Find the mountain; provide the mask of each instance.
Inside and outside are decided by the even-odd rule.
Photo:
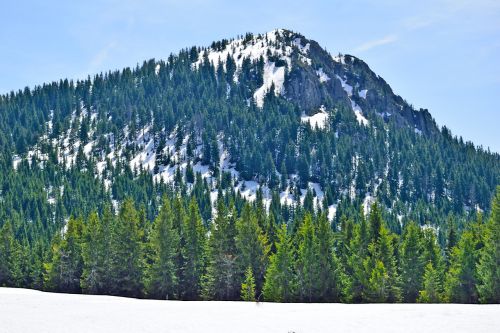
[[[281,203],[292,206],[312,195],[313,206],[328,208],[330,219],[351,203],[363,204],[366,213],[376,198],[386,207],[396,230],[403,219],[434,224],[433,218],[451,213],[461,215],[473,210],[487,210],[500,174],[500,156],[452,136],[447,127],[439,128],[426,109],[416,110],[402,98],[394,94],[390,86],[361,60],[351,55],[330,55],[316,42],[290,30],[278,29],[265,34],[254,35],[249,33],[236,39],[218,41],[205,48],[192,47],[161,61],[149,60],[134,69],[105,73],[77,82],[65,80],[2,96],[0,100],[0,145],[3,154],[4,188],[12,188],[9,182],[24,173],[23,182],[40,172],[44,179],[26,196],[45,191],[45,202],[36,202],[46,213],[63,202],[65,214],[90,211],[97,199],[111,198],[116,204],[131,194],[138,199],[139,180],[151,185],[183,180],[192,185],[198,172],[206,182],[205,190],[213,203],[219,189],[231,188],[247,199],[254,200],[260,189],[267,206],[276,195]],[[41,218],[23,203],[15,200],[6,208],[28,218]],[[79,191],[80,183],[71,178],[83,177],[88,174],[85,183],[92,184],[92,190]],[[26,187],[15,185],[12,193],[25,195]],[[210,208],[205,207],[204,219],[211,218]],[[150,192],[139,201],[151,201]]]
[[[415,110],[361,60],[351,55],[330,55],[315,42],[295,32],[280,29],[267,33],[214,42],[208,47],[190,47],[164,60],[148,60],[132,69],[98,74],[81,81],[64,80],[0,96],[0,286],[14,286],[72,293],[112,294],[121,296],[183,299],[252,300],[319,302],[498,302],[497,263],[500,190],[493,196],[500,177],[500,155],[453,136],[448,127],[439,128],[427,110]]]
[[[254,196],[257,183],[263,185],[266,198],[271,198],[271,191],[277,191],[284,202],[292,203],[308,188],[314,189],[321,203],[324,192],[330,207],[344,197],[365,199],[374,196],[403,215],[420,203],[459,213],[465,208],[487,209],[495,186],[499,178],[499,155],[453,137],[447,128],[439,129],[427,109],[416,110],[402,98],[394,94],[390,86],[361,60],[348,54],[332,56],[317,43],[291,31],[280,29],[261,35],[247,34],[237,39],[215,42],[208,48],[193,47],[171,56],[165,61],[148,61],[134,69],[105,73],[83,81],[73,82],[66,80],[3,96],[0,101],[2,134],[0,142],[5,159],[12,159],[15,170],[23,160],[50,160],[55,165],[82,169],[83,156],[112,190],[112,197],[122,200],[113,175],[127,163],[132,170],[147,169],[155,180],[172,181],[177,170],[201,172],[204,178],[215,181],[218,176],[236,179],[233,185],[249,198]],[[64,184],[47,184],[50,189]],[[408,209],[398,208],[398,202]]]

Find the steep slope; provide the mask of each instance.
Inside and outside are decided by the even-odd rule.
[[[107,198],[117,204],[127,195],[132,195],[149,204],[156,195],[155,185],[188,182],[187,191],[201,191],[208,201],[214,201],[219,191],[235,190],[250,201],[261,195],[268,207],[277,199],[281,205],[293,206],[299,203],[329,210],[330,219],[348,211],[346,204],[365,207],[365,213],[376,198],[388,208],[393,229],[398,229],[405,220],[414,219],[423,225],[449,213],[464,214],[475,209],[488,209],[491,196],[500,176],[500,156],[456,139],[446,128],[439,129],[427,110],[415,110],[361,60],[349,55],[332,56],[317,43],[295,32],[280,29],[261,35],[247,34],[237,39],[215,42],[208,48],[193,47],[171,56],[165,61],[148,61],[134,69],[106,73],[74,83],[67,80],[4,96],[0,100],[2,136],[0,140],[6,172],[2,187],[25,193],[17,178],[40,174],[35,193],[45,193],[46,203],[24,197],[24,203],[8,197],[7,212],[18,211],[25,219],[34,220],[57,210],[60,217],[94,208],[96,198]],[[34,213],[28,209],[30,200],[36,201],[40,212]],[[210,209],[205,208],[204,219],[211,218]],[[76,180],[83,178],[86,189]]]

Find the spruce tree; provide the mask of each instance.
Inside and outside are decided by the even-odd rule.
[[[15,286],[16,282],[16,275],[15,270],[16,263],[19,259],[18,255],[18,249],[19,244],[15,238],[10,221],[7,221],[0,229],[0,286]]]
[[[151,297],[161,299],[170,299],[175,297],[177,282],[177,269],[175,259],[176,255],[179,250],[179,236],[173,226],[173,215],[169,199],[164,195],[162,202],[162,206],[157,217],[154,221],[148,245],[150,249],[150,258],[145,270],[145,286],[147,294]]]
[[[316,228],[316,240],[318,248],[318,280],[316,281],[318,293],[318,301],[325,302],[339,302],[345,289],[347,279],[341,263],[334,250],[334,237],[331,226],[325,212],[319,216]]]
[[[377,202],[376,202],[371,206],[370,210],[369,219],[369,236],[371,241],[377,241],[380,235],[381,228],[383,227],[383,224],[381,212],[379,206]]]
[[[83,223],[82,219],[70,217],[67,223],[65,232],[63,237],[58,233],[55,235],[52,243],[52,251],[50,260],[44,265],[45,269],[45,285],[47,289],[57,291],[71,293],[76,293],[80,292],[80,283],[83,267],[83,263],[81,249]]]
[[[424,267],[423,256],[423,250],[420,227],[413,222],[407,224],[403,232],[403,240],[402,240],[399,253],[400,257],[401,283],[402,283],[403,300],[406,302],[415,302],[422,287],[422,280]]]
[[[440,272],[434,268],[433,264],[429,261],[425,267],[423,279],[423,289],[419,291],[419,295],[417,299],[418,303],[437,303],[441,302],[442,298],[442,281]]]
[[[293,251],[292,240],[288,234],[286,225],[282,224],[278,234],[278,242],[276,245],[276,253],[270,256],[270,262],[265,277],[265,282],[263,288],[263,293],[265,301],[282,302],[289,302],[295,300],[296,288],[296,276],[294,270],[295,262]]]
[[[253,272],[256,283],[257,292],[259,292],[262,288],[267,262],[268,258],[267,258],[270,248],[267,242],[267,238],[260,227],[256,217],[249,204],[245,204],[241,216],[238,220],[236,226],[236,237],[237,261],[240,273],[240,277],[243,278],[244,272],[249,266],[252,267]]]
[[[370,302],[395,302],[400,301],[401,295],[401,291],[399,286],[400,282],[397,270],[396,259],[394,254],[393,239],[393,235],[384,227],[382,227],[377,241],[369,244],[368,251],[369,255],[365,260],[363,265],[368,277],[368,286],[364,293],[363,299]],[[380,282],[384,285],[376,286]]]
[[[314,227],[312,223],[312,218],[310,214],[306,213],[304,221],[297,233],[298,243],[296,267],[298,286],[298,292],[301,300],[311,302],[318,297],[318,289],[317,291],[319,276],[318,274],[320,269],[319,264],[319,246]]]
[[[174,259],[175,265],[177,268],[176,276],[178,281],[177,286],[177,291],[176,293],[177,297],[182,297],[183,293],[184,273],[185,260],[184,259],[184,249],[186,242],[185,227],[187,224],[186,220],[187,216],[183,202],[180,196],[176,196],[173,200],[172,210],[174,219],[173,222],[173,228],[179,236],[179,249]]]
[[[451,251],[450,266],[446,278],[445,285],[446,297],[447,301],[457,303],[472,303],[476,302],[478,298],[477,289],[476,269],[478,254],[475,248],[477,240],[474,238],[474,234],[468,230],[462,233],[458,243]]]
[[[140,297],[143,293],[142,273],[143,265],[143,250],[141,242],[141,234],[139,228],[139,219],[137,211],[131,198],[126,198],[123,203],[117,220],[112,231],[111,258],[111,293],[115,295],[134,297]]]
[[[356,225],[354,229],[354,234],[348,248],[346,263],[347,261],[346,270],[349,281],[347,285],[348,290],[346,299],[356,303],[362,302],[367,289],[370,276],[370,272],[366,264],[368,253],[368,230],[366,220],[362,217],[360,224]]]
[[[236,246],[235,241],[236,229],[235,222],[236,216],[236,211],[233,205],[230,214],[225,206],[221,197],[217,202],[217,216],[211,225],[210,234],[207,251],[207,270],[203,280],[203,295],[205,299],[226,300],[232,300],[237,299],[240,285],[239,284],[238,268],[236,262]]]
[[[484,248],[480,251],[480,260],[477,269],[479,279],[477,288],[478,288],[480,302],[485,303],[500,303],[500,186],[498,186],[494,200],[493,198],[491,216],[485,230]]]
[[[189,208],[189,212],[183,229],[184,233],[184,246],[182,249],[184,263],[183,270],[183,276],[182,287],[183,291],[182,298],[188,300],[196,300],[200,295],[200,291],[201,279],[204,273],[204,269],[205,235],[205,231],[197,203],[194,197],[190,200]]]
[[[374,260],[375,263],[370,276],[367,287],[364,297],[366,301],[374,303],[389,302],[391,284],[389,275],[382,261],[377,259]]]
[[[115,214],[114,216],[112,208],[109,204],[105,204],[103,211],[102,217],[100,220],[101,237],[100,242],[102,249],[102,253],[99,254],[102,256],[101,270],[101,290],[105,293],[109,293],[112,289],[112,272],[113,274],[112,263],[113,259],[112,252],[114,235],[114,230],[116,222]]]
[[[98,216],[96,212],[93,212],[89,217],[83,230],[82,241],[82,250],[83,268],[81,282],[82,290],[87,293],[94,294],[104,292],[102,288],[103,276],[103,264],[105,252],[105,249],[103,245],[103,234]]]
[[[251,301],[251,302],[255,301],[255,281],[252,268],[249,266],[245,272],[245,277],[243,282],[241,285],[241,299],[244,301]]]

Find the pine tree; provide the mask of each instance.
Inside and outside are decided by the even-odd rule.
[[[472,232],[467,230],[463,232],[457,245],[451,250],[450,266],[445,283],[445,288],[447,301],[458,303],[472,303],[476,302],[478,298],[476,284],[477,284],[476,275],[477,253],[475,249],[476,241]]]
[[[53,290],[58,290],[61,283],[62,268],[61,265],[62,241],[62,236],[60,233],[56,233],[51,240],[50,249],[46,260],[43,264],[43,285],[44,289],[52,291]]]
[[[422,287],[422,280],[424,267],[423,256],[423,251],[420,228],[413,221],[412,223],[407,224],[403,232],[403,239],[399,250],[400,257],[401,277],[403,296],[404,301],[412,303],[415,302]]]
[[[45,252],[45,245],[38,241],[32,246],[30,253],[29,252],[31,262],[30,266],[31,268],[29,272],[30,285],[28,287],[39,290],[43,288],[44,280],[44,265],[43,260]]]
[[[296,268],[298,284],[298,290],[301,300],[311,302],[318,297],[317,285],[319,276],[318,275],[320,269],[319,264],[319,246],[310,214],[306,213],[304,220],[297,234],[298,240],[298,246]]]
[[[457,242],[457,234],[453,220],[450,216],[448,219],[447,226],[448,230],[446,242],[446,262],[448,266],[450,265],[453,248],[456,246]]]
[[[245,273],[245,277],[244,281],[241,286],[241,298],[243,301],[247,301],[251,302],[255,301],[255,280],[253,274],[252,267],[249,266],[246,271]]]
[[[96,212],[93,212],[89,217],[86,225],[83,230],[82,241],[83,239],[82,248],[83,270],[82,272],[81,285],[83,291],[87,293],[94,294],[104,292],[102,288],[103,276],[103,259],[105,249],[103,245],[103,235],[100,223],[99,218]]]
[[[17,249],[19,245],[15,239],[10,221],[8,221],[0,228],[0,286],[15,286],[16,282],[16,278],[15,267],[16,263],[19,259],[18,255],[18,249]]]
[[[442,281],[440,272],[434,268],[433,264],[429,261],[425,267],[423,279],[423,289],[419,291],[419,295],[417,301],[420,303],[437,303],[441,302],[442,298]]]
[[[63,253],[61,259],[63,276],[61,288],[63,292],[79,293],[81,289],[80,286],[80,281],[83,268],[83,260],[81,254],[83,223],[82,218],[72,219],[70,218],[68,222],[66,232],[64,236],[63,247]]]
[[[382,261],[378,260],[375,260],[375,265],[371,271],[371,275],[368,281],[367,289],[365,295],[365,300],[369,302],[377,303],[389,301],[390,289],[391,288],[389,279],[390,279],[389,275]]]
[[[233,205],[231,208],[231,213],[229,213],[220,196],[217,205],[217,215],[211,226],[207,252],[207,271],[204,277],[203,290],[203,295],[205,299],[225,300],[232,300],[237,299],[239,290],[239,279],[236,261],[236,246],[235,242],[236,228],[235,223],[236,211]]]
[[[385,227],[381,227],[378,241],[370,243],[368,251],[370,256],[364,260],[364,267],[369,276],[368,287],[365,293],[364,299],[370,302],[396,302],[400,300],[401,296],[401,291],[399,287],[400,283],[393,246],[393,236]],[[378,282],[383,283],[383,285],[377,286],[374,284]],[[378,264],[382,262],[382,267]],[[384,299],[380,298],[384,295]]]
[[[80,292],[80,283],[83,267],[83,262],[81,250],[83,222],[80,218],[76,219],[71,217],[67,222],[66,231],[63,237],[58,234],[55,235],[52,244],[52,249],[51,260],[45,264],[45,285],[47,289],[63,292],[74,293]]]
[[[478,285],[479,299],[482,303],[500,303],[500,187],[499,185],[492,203],[492,211],[490,219],[486,227],[485,232],[484,248],[480,251],[480,260],[477,269],[479,281]]]
[[[316,281],[318,293],[318,301],[325,302],[339,302],[346,284],[347,277],[346,277],[341,263],[334,251],[333,234],[330,224],[325,213],[324,213],[319,216],[317,225],[316,238],[318,249],[318,280]]]
[[[290,237],[287,232],[287,227],[283,223],[278,233],[278,242],[276,245],[276,253],[271,256],[269,266],[266,272],[265,281],[263,288],[264,299],[267,301],[280,302],[289,302],[294,300],[296,289],[296,277],[293,269],[294,265],[294,258],[292,244]]]
[[[356,225],[354,229],[354,235],[349,245],[347,253],[348,258],[344,260],[347,262],[346,268],[349,279],[347,286],[348,290],[347,295],[347,300],[357,303],[362,301],[368,287],[369,277],[370,279],[369,271],[366,266],[365,263],[367,259],[368,251],[368,230],[366,220],[362,217],[360,224]]]
[[[177,278],[176,274],[177,270],[175,259],[179,246],[179,236],[173,226],[173,215],[169,199],[164,195],[161,208],[158,215],[154,221],[153,226],[148,245],[151,251],[149,264],[146,268],[145,275],[145,287],[148,295],[154,298],[163,299],[174,298],[177,286]]]
[[[112,253],[114,233],[114,229],[116,226],[116,220],[111,207],[108,203],[104,207],[102,217],[100,220],[101,241],[102,251],[103,252],[99,254],[102,256],[101,271],[101,290],[105,293],[110,293],[113,287],[112,284],[112,273],[113,271],[112,266],[113,260]]]
[[[183,271],[183,281],[181,281],[183,288],[183,293],[182,298],[188,300],[196,300],[200,295],[200,291],[201,279],[204,273],[205,232],[205,231],[197,204],[194,196],[189,203],[189,213],[188,217],[185,221],[185,225],[183,229],[184,233],[184,239],[185,243],[182,249],[184,262]]]
[[[431,229],[425,229],[422,234],[423,254],[423,260],[424,264],[431,262],[434,268],[438,270],[442,275],[444,272],[445,260],[443,256],[443,251],[439,245],[436,236],[435,232]]]
[[[176,274],[178,282],[176,295],[180,298],[183,294],[184,268],[185,264],[184,255],[184,250],[186,242],[185,227],[187,224],[186,220],[187,218],[185,208],[182,200],[180,196],[176,196],[173,200],[172,210],[174,219],[173,222],[173,229],[176,230],[179,237],[179,249],[174,259],[175,267],[177,267],[177,271]]]
[[[267,263],[267,258],[270,248],[267,242],[267,238],[258,224],[257,219],[249,204],[245,204],[240,218],[237,222],[236,227],[237,234],[236,235],[237,261],[241,277],[243,277],[245,271],[249,266],[252,267],[253,272],[256,283],[257,293],[261,290]]]
[[[376,202],[371,206],[370,210],[369,219],[369,236],[371,241],[377,241],[380,235],[381,227],[382,229],[383,223],[381,213],[379,206],[377,202]]]
[[[141,234],[139,228],[139,216],[131,198],[126,198],[123,203],[117,221],[114,225],[112,237],[111,254],[111,293],[117,295],[133,297],[138,297],[142,295],[143,289],[142,279],[143,259],[141,239]]]

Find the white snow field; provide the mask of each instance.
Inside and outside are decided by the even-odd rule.
[[[142,300],[118,297],[62,294],[48,293],[26,289],[0,288],[0,333],[27,332],[73,333],[86,332],[238,332],[382,332],[478,332],[497,332],[500,327],[500,305],[464,305],[448,304],[434,305],[412,304],[297,304],[226,302],[201,302]]]

